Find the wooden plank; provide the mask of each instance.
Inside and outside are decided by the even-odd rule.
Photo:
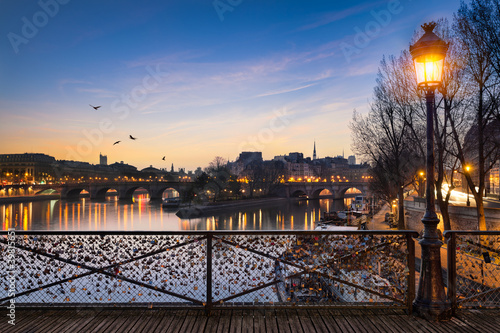
[[[389,324],[385,321],[383,319],[383,314],[375,313],[371,311],[370,311],[368,315],[365,318],[370,321],[373,326],[377,327],[380,332],[396,333],[400,333],[400,329]]]
[[[43,330],[44,333],[50,333],[67,332],[66,328],[68,325],[72,325],[76,320],[77,322],[79,318],[75,317],[75,311],[73,310],[68,311],[70,312],[63,315],[59,316],[56,320],[52,322],[50,326],[46,326]]]
[[[315,329],[310,317],[307,312],[306,310],[297,310],[298,317],[301,324],[302,328],[304,331],[305,332],[315,332]]]
[[[329,311],[325,310],[317,310],[320,315],[321,319],[323,321],[329,332],[342,332],[342,330],[337,324],[335,320]]]
[[[300,333],[304,332],[299,319],[298,314],[296,309],[289,309],[285,311],[287,312],[286,313],[289,324],[290,329],[292,333]]]
[[[274,332],[287,333],[310,332],[389,332],[393,333],[406,332],[436,333],[455,332],[461,333],[478,332],[500,332],[500,311],[476,310],[461,310],[458,315],[447,322],[432,322],[394,310],[349,310],[345,309],[313,310],[278,309],[265,311],[239,310],[217,310],[208,318],[202,310],[162,310],[107,309],[103,310],[85,309],[77,311],[73,309],[65,310],[47,310],[33,311],[19,310],[18,315],[23,316],[22,325],[7,328],[0,332],[74,332],[78,331],[87,332],[176,332],[180,331],[195,332]]]
[[[41,322],[45,320],[47,316],[48,311],[47,310],[43,311],[43,310],[38,314],[40,315],[35,315],[23,319],[20,323],[15,323],[17,324],[13,326],[11,325],[10,324],[6,331],[1,331],[4,332],[8,333],[15,332],[19,332],[23,330],[26,330],[33,326],[34,323]],[[52,310],[55,311],[59,311],[57,310]]]
[[[189,332],[191,331],[194,324],[197,319],[197,311],[193,310],[188,310],[186,316],[186,317],[182,325],[179,329],[179,332]]]
[[[168,328],[165,332],[172,333],[181,331],[180,330],[180,328],[186,318],[188,310],[174,310],[172,313],[174,318],[173,319]]]
[[[144,310],[141,320],[137,322],[137,324],[133,327],[133,331],[136,332],[141,332],[145,329],[144,328],[148,326],[149,322],[158,318],[159,314],[162,310],[161,310],[157,308],[149,308]]]
[[[269,333],[279,333],[275,312],[276,311],[270,310],[266,310],[265,313],[265,322],[266,332]]]
[[[172,310],[168,310],[164,309],[159,311],[158,317],[157,317],[150,321],[146,327],[143,330],[144,333],[157,332],[165,332],[169,328],[175,317],[175,316]]]
[[[243,310],[242,313],[242,333],[253,333],[254,331],[254,329],[253,310]]]
[[[145,310],[146,309],[130,309],[123,311],[119,318],[117,318],[114,320],[110,320],[110,324],[108,326],[99,328],[98,330],[94,330],[95,333],[118,332],[131,332],[138,321],[142,320],[142,316]]]
[[[474,332],[474,330],[470,327],[465,328],[460,325],[461,322],[453,318],[449,321],[445,321],[437,323],[437,324],[448,332],[461,333],[467,333]]]
[[[322,318],[322,315],[316,310],[309,309],[307,312],[309,315],[315,328],[316,332],[323,333],[328,333],[329,331],[328,327],[325,324]]]
[[[280,333],[292,333],[287,316],[286,310],[282,309],[277,309],[275,312],[277,323],[279,330]]]
[[[481,316],[475,315],[467,311],[459,311],[457,314],[457,320],[461,320],[467,327],[474,327],[477,331],[484,332],[496,332],[500,331],[500,325],[491,320],[486,319]]]
[[[232,317],[232,311],[230,310],[219,310],[221,311],[219,319],[218,327],[217,331],[220,332],[228,332],[229,330]]]
[[[349,309],[344,310],[345,313],[344,316],[348,322],[349,324],[356,333],[372,333],[372,330],[361,322],[360,322],[358,318],[359,316],[359,312]]]
[[[208,317],[207,322],[205,328],[205,332],[208,333],[213,333],[217,332],[218,325],[220,317],[221,311],[212,311]]]
[[[412,332],[429,333],[433,333],[438,332],[428,324],[424,319],[423,322],[419,321],[416,317],[410,316],[405,316],[398,314],[390,314],[382,318],[389,322],[389,320],[403,331],[407,331],[412,330]]]
[[[68,310],[54,310],[56,311],[51,311],[49,315],[44,318],[39,319],[41,320],[33,321],[28,327],[24,328],[31,332],[44,332],[54,325],[57,325],[59,319],[63,316],[69,315],[70,311]]]
[[[208,318],[208,316],[206,315],[204,310],[196,310],[197,312],[197,316],[194,324],[191,329],[191,332],[195,333],[204,332]]]
[[[341,330],[341,332],[357,333],[351,326],[349,323],[348,319],[343,315],[343,310],[329,310],[330,314],[337,324],[337,325]]]
[[[58,331],[53,332],[74,332],[79,331],[81,327],[85,327],[89,322],[95,319],[98,314],[101,310],[97,311],[93,309],[86,309],[82,310],[77,310],[74,315],[71,316],[70,320],[63,325],[58,327]]]
[[[257,333],[266,333],[265,318],[265,312],[261,310],[254,310],[254,332]]]
[[[95,319],[87,323],[84,327],[80,327],[79,329],[83,332],[91,332],[98,327],[103,326],[105,326],[110,323],[108,318],[113,317],[119,317],[119,314],[124,310],[118,309],[105,309],[101,311],[100,311],[98,315],[95,318]]]
[[[68,309],[64,311],[59,311],[56,318],[49,325],[47,324],[43,329],[43,333],[61,332],[65,332],[66,327],[70,327],[74,325],[81,317],[81,312],[74,309]]]
[[[232,312],[232,316],[229,331],[231,333],[241,333],[242,331],[242,311],[240,310],[233,310]]]
[[[42,310],[20,309],[16,309],[16,314],[15,318],[14,325],[8,323],[9,317],[5,316],[6,320],[1,320],[0,327],[0,332],[13,332],[14,330],[18,331],[25,325],[33,320],[36,320],[36,318],[40,318],[44,314],[46,310]]]

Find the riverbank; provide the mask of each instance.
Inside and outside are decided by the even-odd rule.
[[[211,203],[204,205],[194,205],[190,207],[184,207],[180,209],[176,214],[178,217],[186,219],[213,215],[219,213],[229,210],[235,209],[246,208],[257,206],[261,207],[287,201],[287,198],[260,198],[258,199],[249,199],[229,201]]]
[[[0,197],[0,205],[5,204],[9,204],[22,203],[35,201],[54,200],[60,199],[60,194],[39,194],[41,195],[19,196],[14,196]]]

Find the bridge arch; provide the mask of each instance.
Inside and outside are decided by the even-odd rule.
[[[304,197],[304,195],[307,199],[309,197],[308,194],[308,192],[307,194],[304,190],[299,189],[295,190],[295,191],[291,193],[290,197],[298,198],[300,197]]]
[[[360,195],[365,196],[367,195],[367,190],[362,186],[355,186],[357,185],[352,186],[346,185],[338,190],[337,194],[337,198],[340,199],[344,199],[346,198],[346,194],[351,194],[354,199],[355,194],[356,195]],[[352,189],[354,189],[354,191],[348,191]]]
[[[136,186],[127,187],[127,188],[119,192],[119,199],[125,201],[132,201],[134,192],[138,189],[141,188],[145,189],[151,197],[151,194],[149,189],[140,185],[136,185]]]
[[[334,197],[334,190],[326,187],[323,188],[319,188],[314,190],[311,195],[312,198],[317,199],[321,197],[322,196]],[[325,194],[321,195],[322,192],[323,194],[325,190],[326,191],[330,194]]]
[[[80,197],[81,192],[85,190],[83,187],[81,188],[75,188],[69,189],[65,191],[62,191],[61,195],[61,199],[72,200],[78,200]]]
[[[154,188],[150,188],[149,191],[151,200],[155,200],[158,201],[162,200],[164,192],[168,190],[173,190],[177,193],[180,198],[181,194],[181,193],[178,186],[164,185],[162,186],[157,186]]]
[[[112,187],[106,186],[107,187],[103,187],[93,190],[91,193],[91,197],[90,195],[91,200],[104,201],[106,200],[106,195],[109,190],[113,190],[117,192],[119,191],[117,189]]]
[[[58,194],[61,192],[55,189],[50,188],[46,188],[35,192],[34,194],[36,195],[51,194],[57,193]]]

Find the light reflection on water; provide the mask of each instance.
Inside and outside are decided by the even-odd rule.
[[[117,197],[107,198],[105,202],[96,202],[83,198],[75,202],[56,200],[38,201],[14,204],[0,205],[0,221],[3,230],[14,227],[18,230],[121,230],[125,231],[142,230],[165,230],[169,231],[188,230],[284,230],[288,229],[303,230],[310,230],[315,228],[315,222],[319,220],[325,211],[345,209],[345,206],[350,204],[351,199],[347,198],[343,201],[329,199],[311,200],[284,200],[272,205],[266,205],[260,208],[247,208],[233,209],[213,216],[191,219],[181,219],[175,215],[176,210],[166,210],[162,208],[160,203],[150,203],[147,195],[142,194],[134,196],[134,202],[124,203],[119,201]]]

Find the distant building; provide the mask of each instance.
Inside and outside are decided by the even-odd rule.
[[[314,141],[313,156],[313,160],[316,160],[316,148],[315,141]]]
[[[137,168],[134,166],[127,164],[122,161],[120,163],[116,162],[112,164],[110,164],[110,168],[111,167],[120,173],[120,174],[125,175],[132,173],[137,173]]]
[[[356,163],[356,159],[354,155],[350,155],[352,156],[349,156],[347,160],[348,160],[348,165],[355,165]]]
[[[145,178],[150,177],[150,178],[155,177],[160,177],[167,174],[166,173],[166,172],[159,169],[155,168],[151,165],[150,166],[141,170],[141,173],[143,173]]]
[[[255,162],[259,163],[263,162],[262,153],[263,152],[241,152],[237,161],[242,162],[245,167],[249,164]]]
[[[28,182],[45,180],[50,179],[55,176],[55,168],[57,165],[55,158],[46,154],[34,153],[25,153],[23,154],[0,154],[0,181],[11,182],[19,182],[24,181]]]
[[[289,162],[294,163],[299,163],[303,162],[304,158],[302,153],[296,152],[292,152],[287,155],[289,156],[284,158]]]
[[[102,165],[107,165],[107,155],[102,155],[100,152],[99,160],[100,160],[99,164]]]

